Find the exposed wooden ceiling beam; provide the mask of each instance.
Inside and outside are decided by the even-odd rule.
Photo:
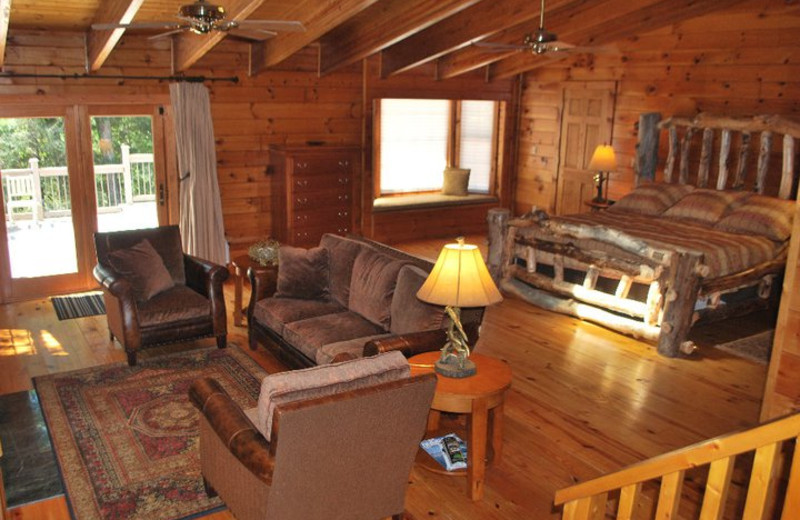
[[[618,17],[613,22],[594,25],[575,31],[570,42],[580,45],[601,45],[633,37],[639,34],[651,31],[692,18],[698,17],[722,8],[726,8],[746,0],[660,0],[645,8],[640,8]],[[550,57],[546,60],[541,60],[527,53],[519,53],[513,56],[491,65],[488,76],[490,80],[506,78],[547,65],[553,62],[567,57],[570,53],[563,53],[563,57]]]
[[[280,34],[266,42],[251,45],[251,66],[250,74],[254,75],[269,67],[276,65],[309,44],[317,40],[327,33],[377,2],[377,0],[299,0],[296,12],[304,14],[300,20],[305,24],[307,31],[301,32]]]
[[[5,54],[10,16],[11,4],[11,0],[0,0],[0,67],[4,66],[5,58]]]
[[[173,71],[182,71],[188,69],[208,52],[226,36],[225,32],[213,31],[204,35],[195,34],[189,31],[185,31],[173,38]],[[262,4],[265,0],[230,0],[222,3],[226,11],[226,19],[234,21],[243,21]]]
[[[87,70],[95,71],[101,68],[125,31],[124,28],[94,31],[90,28],[87,35],[86,45],[87,49]],[[100,5],[92,23],[119,24],[125,24],[131,22],[145,0],[106,0]]]
[[[328,73],[337,68],[351,64],[385,48],[458,12],[475,4],[481,0],[385,0],[371,6],[325,35],[320,41],[321,46],[319,70],[320,75]]]
[[[500,8],[495,0],[485,0],[480,3],[444,20],[439,23],[404,40],[383,51],[381,55],[381,76],[386,77],[409,69],[434,59],[447,53],[470,44],[472,40],[480,39],[524,21],[536,19],[539,15],[539,10],[531,0],[505,0]],[[568,0],[550,1],[556,8],[572,1]],[[531,30],[535,30],[538,24],[532,23]],[[591,3],[590,0],[582,0],[578,3]]]

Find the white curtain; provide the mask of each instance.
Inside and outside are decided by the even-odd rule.
[[[208,90],[202,83],[190,83],[183,82],[170,84],[170,95],[175,119],[176,137],[180,183],[180,227],[184,252],[223,265],[228,264],[229,254],[224,228],[216,165],[215,143]]]

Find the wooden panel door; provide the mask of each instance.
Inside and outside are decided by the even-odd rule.
[[[611,142],[612,133],[615,86],[615,82],[587,82],[569,85],[564,91],[562,117],[560,129],[559,167],[557,177],[556,214],[566,214],[582,212],[588,210],[585,204],[597,194],[593,178],[595,173],[586,169],[596,145]]]

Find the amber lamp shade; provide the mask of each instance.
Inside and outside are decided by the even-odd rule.
[[[617,164],[613,147],[605,144],[602,144],[597,146],[593,153],[587,169],[591,171],[597,171],[595,178],[597,185],[597,194],[592,202],[607,202],[608,188],[609,172],[616,170]]]

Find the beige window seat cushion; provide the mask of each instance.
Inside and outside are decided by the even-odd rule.
[[[485,203],[494,203],[498,202],[497,197],[485,194],[471,194],[464,196],[460,196],[444,195],[440,193],[426,193],[424,194],[416,194],[388,197],[382,197],[374,199],[373,204],[373,212],[377,212],[432,208]]]

